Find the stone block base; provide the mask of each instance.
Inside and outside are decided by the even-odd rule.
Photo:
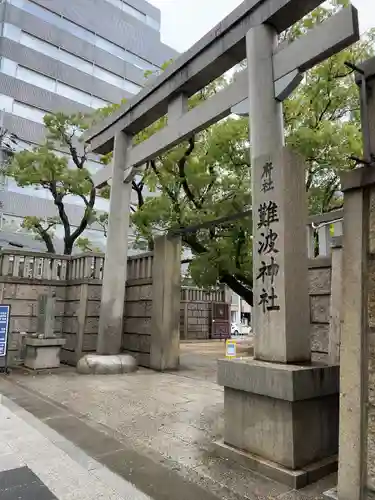
[[[224,415],[225,421],[224,442],[227,447],[237,451],[237,455],[244,452],[249,458],[247,462],[258,470],[260,462],[265,474],[268,469],[273,479],[275,475],[286,479],[286,485],[295,482],[304,485],[320,478],[319,471],[328,473],[332,472],[338,451],[339,385],[339,366],[315,365],[285,365],[259,361],[251,359],[220,360],[218,374],[219,384],[224,386]]]
[[[26,351],[24,363],[26,367],[34,370],[58,368],[60,365],[60,352],[61,348],[65,343],[65,339],[59,338],[28,338],[25,343],[26,347]]]
[[[268,477],[278,482],[297,490],[305,487],[310,484],[315,482],[329,474],[336,472],[338,467],[338,458],[336,456],[314,463],[303,469],[295,470],[288,469],[276,463],[244,451],[237,449],[226,444],[222,441],[214,443],[214,448],[217,454],[222,457],[235,462],[243,467]]]
[[[134,357],[126,354],[110,355],[88,354],[80,359],[77,364],[77,369],[78,373],[87,375],[90,374],[120,374],[133,372],[137,370],[137,363]]]

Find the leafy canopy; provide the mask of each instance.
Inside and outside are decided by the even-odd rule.
[[[139,241],[152,242],[153,235],[175,228],[190,226],[251,209],[251,170],[248,137],[248,120],[231,116],[165,154],[148,163],[140,183],[151,191],[161,193],[156,197],[146,198],[132,217]],[[359,62],[373,55],[375,31],[371,31],[362,37],[361,41],[314,68],[306,74],[300,86],[284,104],[284,114],[286,143],[306,159],[306,187],[309,197],[310,213],[321,213],[340,207],[342,203],[338,174],[340,170],[354,168],[350,156],[361,156],[362,143],[361,139],[358,91],[352,74],[345,65],[345,61]],[[252,304],[252,244],[251,221],[248,217],[209,229],[200,230],[182,236],[184,246],[192,251],[193,257],[190,267],[191,276],[198,285],[213,286],[219,283],[225,283]],[[290,41],[300,36],[347,4],[346,0],[325,3],[281,36],[281,41]],[[190,106],[196,105],[203,99],[208,98],[227,83],[222,79],[191,99]],[[141,141],[145,139],[167,123],[164,118],[142,133]]]
[[[26,149],[15,154],[7,168],[7,174],[13,177],[19,186],[33,186],[37,189],[47,189],[51,194],[57,210],[57,216],[42,218],[31,215],[25,218],[23,222],[23,227],[31,231],[37,239],[44,241],[49,252],[55,253],[54,236],[58,226],[62,224],[64,235],[64,254],[71,254],[74,245],[87,227],[97,219],[97,215],[94,210],[96,192],[87,165],[88,153],[86,147],[79,142],[79,138],[83,131],[88,128],[89,122],[82,114],[66,115],[63,112],[44,116],[44,122],[46,130],[46,139],[45,143],[30,150]],[[68,216],[65,205],[65,198],[69,195],[74,195],[82,198],[84,209],[80,221],[73,226]]]

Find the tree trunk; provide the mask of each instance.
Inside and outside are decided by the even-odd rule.
[[[52,239],[47,233],[45,233],[41,235],[41,236],[45,244],[46,244],[47,250],[48,253],[52,253],[55,254],[56,252],[56,251],[53,244]]]
[[[238,295],[243,299],[251,306],[253,306],[253,292],[242,284],[239,280],[232,275],[226,274],[221,277],[220,282],[226,285]]]
[[[237,277],[229,273],[225,272],[221,273],[220,282],[227,285],[231,289],[242,298],[251,306],[253,306],[253,293],[251,289],[243,284]],[[202,254],[206,252],[206,248],[198,241],[194,235],[183,235],[182,240],[192,249],[194,253],[198,254]]]
[[[74,241],[71,241],[71,238],[70,238],[67,240],[64,239],[64,255],[70,255],[72,254],[73,244],[74,246]]]

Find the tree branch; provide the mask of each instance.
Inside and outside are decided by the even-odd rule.
[[[65,243],[66,250],[71,253],[75,240],[81,235],[88,226],[90,217],[91,217],[96,198],[96,190],[93,186],[90,192],[90,198],[88,203],[84,214],[78,227],[71,235]]]
[[[35,229],[43,240],[46,245],[48,253],[54,253],[55,255],[56,251],[51,236],[48,234],[48,230],[56,224],[50,224],[45,230],[39,222],[34,224]]]
[[[179,173],[180,183],[188,199],[191,201],[195,208],[200,209],[202,208],[202,204],[196,199],[190,188],[188,184],[185,170],[185,166],[187,161],[189,157],[192,153],[195,147],[195,138],[191,137],[189,140],[189,146],[182,157],[178,162],[178,167]]]
[[[87,159],[87,148],[88,147],[84,146],[84,153],[80,158],[77,151],[77,149],[73,144],[73,138],[75,135],[74,130],[70,136],[67,135],[65,129],[62,125],[59,129],[60,133],[69,149],[72,158],[74,162],[78,169],[83,169],[85,163]]]
[[[65,209],[63,201],[62,202],[63,196],[57,192],[57,188],[56,181],[51,181],[49,184],[49,189],[54,199],[54,203],[58,210],[59,216],[62,222],[64,229],[64,241],[70,237],[70,223],[67,215]]]
[[[135,180],[133,180],[132,183],[132,189],[136,192],[138,201],[138,208],[141,208],[144,204],[143,189],[144,185],[143,181],[141,181],[137,184]]]

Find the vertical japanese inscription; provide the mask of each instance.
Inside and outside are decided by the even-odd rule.
[[[262,202],[257,208],[258,214],[258,222],[257,227],[259,232],[256,244],[258,248],[258,253],[261,259],[259,268],[256,274],[256,280],[262,282],[262,290],[259,296],[259,300],[258,304],[261,308],[263,313],[280,310],[280,306],[278,303],[278,297],[275,290],[275,284],[279,271],[280,267],[276,260],[279,249],[277,248],[278,238],[278,233],[274,230],[272,226],[279,221],[279,209],[277,205],[273,200]],[[264,194],[268,193],[271,195],[274,190],[273,169],[273,165],[271,161],[267,161],[262,168],[261,181],[261,190]]]

